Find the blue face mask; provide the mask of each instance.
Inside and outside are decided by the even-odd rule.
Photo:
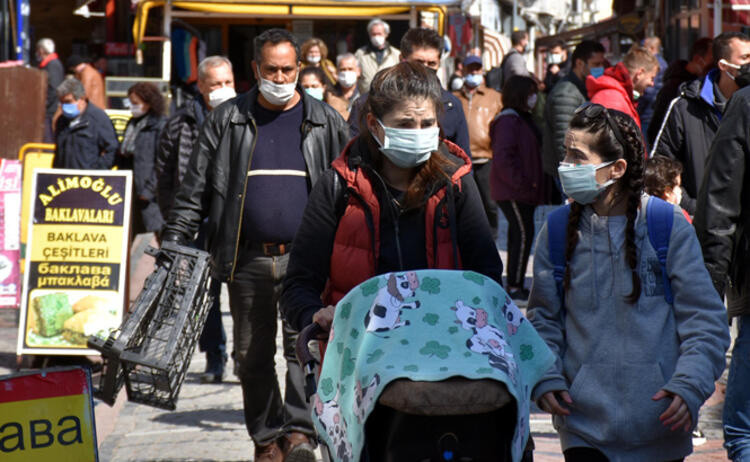
[[[604,74],[604,67],[594,67],[590,68],[590,75],[594,77],[594,78],[598,78]]]
[[[80,113],[77,103],[62,103],[62,112],[64,116],[71,119],[77,117]]]
[[[464,80],[466,85],[467,86],[471,88],[475,88],[482,84],[483,82],[483,75],[481,74],[470,74],[466,76]]]
[[[384,139],[382,142],[374,135],[376,141],[380,146],[381,152],[395,165],[402,168],[411,168],[425,163],[430,157],[433,151],[438,148],[440,128],[438,126],[422,129],[404,129],[388,127],[378,120],[385,133]]]
[[[322,87],[316,88],[311,87],[309,88],[305,88],[305,90],[309,95],[318,100],[322,100],[324,96],[324,90]]]
[[[614,183],[614,180],[610,180],[601,185],[596,182],[596,171],[601,168],[605,167],[614,163],[614,161],[597,164],[578,165],[569,163],[561,162],[558,168],[558,172],[563,191],[568,196],[580,204],[585,205],[593,203],[597,198],[601,192]]]

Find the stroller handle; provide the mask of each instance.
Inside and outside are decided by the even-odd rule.
[[[317,361],[310,351],[309,342],[316,340],[325,340],[327,337],[327,332],[317,323],[313,322],[302,330],[299,334],[296,341],[295,350],[298,361],[304,370],[305,376],[305,393],[308,403],[311,396],[316,393],[317,384],[316,386],[315,365]]]

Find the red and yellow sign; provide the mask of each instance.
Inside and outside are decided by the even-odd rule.
[[[75,462],[97,462],[98,458],[90,377],[87,369],[75,367],[22,374],[0,378],[0,459],[4,462],[34,462],[38,461]]]

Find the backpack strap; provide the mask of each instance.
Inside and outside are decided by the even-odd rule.
[[[563,285],[567,262],[565,255],[568,220],[570,209],[570,205],[568,204],[556,209],[548,215],[547,221],[548,229],[548,239],[549,255],[553,268],[553,274],[557,287],[557,292],[564,306]]]
[[[667,271],[667,259],[669,244],[674,216],[674,212],[673,205],[661,199],[654,197],[650,197],[647,206],[647,211],[646,216],[649,239],[652,246],[656,251],[659,261],[663,277],[665,293],[665,299],[670,306],[674,301],[670,280]]]

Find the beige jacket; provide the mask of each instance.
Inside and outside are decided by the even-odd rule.
[[[490,125],[493,120],[502,110],[501,93],[482,84],[476,90],[473,95],[468,96],[464,89],[453,92],[456,97],[461,101],[469,130],[470,146],[473,159],[492,159],[493,153],[491,148],[490,131]]]
[[[84,68],[80,73],[76,72],[76,78],[81,81],[84,87],[88,101],[99,107],[101,109],[106,109],[106,101],[104,85],[104,81],[101,75],[94,67],[87,63]]]
[[[400,60],[400,51],[387,43],[382,62],[378,66],[374,50],[369,46],[362,47],[356,51],[355,56],[359,62],[361,69],[361,74],[358,83],[358,88],[361,95],[369,92],[370,84],[376,73],[381,70],[396,65]]]

